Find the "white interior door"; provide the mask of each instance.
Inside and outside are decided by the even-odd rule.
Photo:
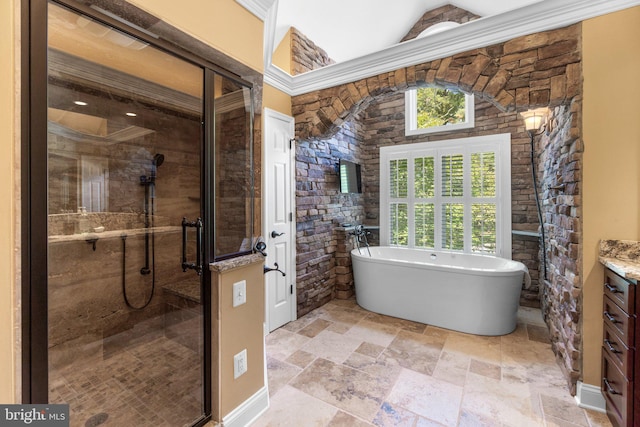
[[[268,328],[272,331],[296,318],[296,306],[295,281],[296,277],[295,254],[295,208],[294,167],[295,163],[294,126],[293,118],[269,109],[265,109],[265,121],[264,132],[265,138],[263,177],[264,175],[263,197],[264,217],[263,232],[267,247],[266,266],[273,267],[277,264],[281,272],[272,271],[265,274],[267,301],[266,311]]]
[[[82,156],[81,163],[81,170],[82,206],[86,208],[87,212],[106,212],[108,209],[107,203],[108,199],[109,177],[109,172],[108,159],[91,156]]]

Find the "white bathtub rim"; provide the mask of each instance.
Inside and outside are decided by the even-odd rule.
[[[457,252],[452,253],[473,257],[484,257],[494,259],[498,258],[507,262],[506,268],[481,268],[450,264],[444,264],[440,265],[426,261],[413,261],[394,258],[370,257],[367,252],[367,248],[361,248],[359,254],[357,248],[351,251],[351,255],[356,257],[363,262],[378,263],[393,265],[401,264],[406,268],[412,268],[442,271],[454,271],[461,274],[476,275],[481,274],[504,276],[520,274],[527,271],[527,267],[521,262],[493,256],[489,255],[471,254],[465,254]],[[433,253],[437,254],[450,252],[436,251],[387,246],[383,247],[372,247],[372,249],[377,248],[397,250],[413,250],[428,253]]]

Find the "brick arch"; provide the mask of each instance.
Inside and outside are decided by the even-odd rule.
[[[301,139],[330,137],[337,132],[342,124],[365,109],[369,104],[382,96],[411,88],[435,84],[446,87],[458,88],[490,102],[502,111],[520,111],[543,106],[553,107],[568,104],[580,92],[580,25],[576,24],[565,28],[520,37],[503,43],[408,67],[338,86],[292,97],[292,110],[296,124],[296,135]]]

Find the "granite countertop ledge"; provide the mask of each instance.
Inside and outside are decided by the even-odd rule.
[[[640,242],[636,241],[622,240],[603,240],[600,241],[599,260],[603,265],[609,268],[621,276],[636,281],[640,280]]]
[[[249,254],[251,255],[240,256],[238,257],[212,263],[209,264],[209,269],[212,271],[223,272],[237,268],[246,266],[251,264],[264,262],[264,257],[260,254]]]

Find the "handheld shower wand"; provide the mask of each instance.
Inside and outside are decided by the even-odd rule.
[[[140,177],[140,183],[145,186],[144,203],[145,225],[146,230],[145,235],[145,265],[140,270],[141,275],[146,275],[151,273],[150,265],[149,236],[149,228],[153,229],[154,225],[154,215],[155,183],[157,172],[157,168],[163,164],[165,157],[162,153],[157,153],[153,158],[151,168],[150,176],[144,175]]]
[[[122,270],[122,288],[125,304],[130,308],[136,310],[142,310],[150,304],[153,298],[155,289],[155,237],[153,233],[154,218],[155,181],[158,167],[164,162],[164,155],[157,152],[152,161],[150,176],[142,175],[139,179],[140,185],[144,186],[145,243],[145,264],[140,270],[140,274],[152,276],[151,283],[152,283],[150,295],[144,304],[140,306],[135,306],[128,300],[126,288],[126,234],[121,235],[123,248]],[[149,230],[151,227],[151,248],[149,241]],[[150,248],[151,250],[151,265],[150,262]]]

